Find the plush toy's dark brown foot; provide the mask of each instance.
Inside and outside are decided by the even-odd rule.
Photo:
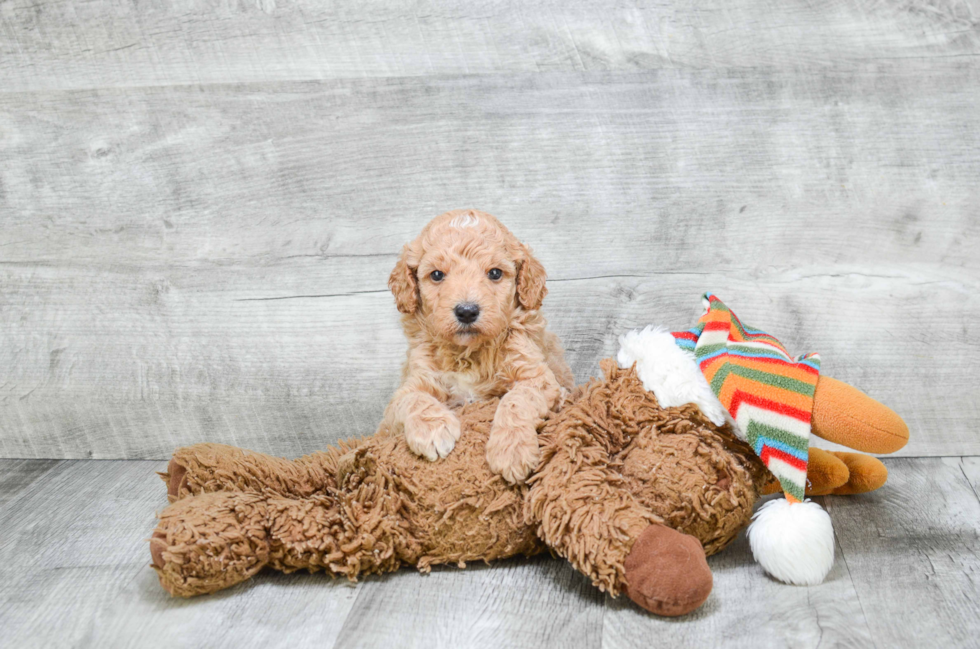
[[[695,610],[706,600],[712,589],[713,579],[701,543],[695,538],[663,525],[654,524],[646,528],[635,542],[625,562],[626,593],[638,605],[655,614],[663,616],[680,616]]]

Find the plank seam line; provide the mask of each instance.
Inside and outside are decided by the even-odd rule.
[[[926,455],[915,455],[917,456],[905,455],[896,456],[888,455],[872,455],[877,458],[884,461],[889,460],[909,460],[932,459],[955,458],[975,458],[980,457],[980,454],[957,454]]]
[[[847,573],[848,579],[853,589],[861,610],[861,615],[873,646],[877,649],[878,646],[876,642],[868,619],[865,610],[861,596],[857,585],[854,581],[850,571],[843,545],[840,541],[837,529],[835,525],[834,530],[834,537],[836,545],[840,550],[842,562]],[[821,638],[823,631],[821,628]]]
[[[978,457],[976,456],[960,456],[960,462],[958,463],[961,473],[973,492],[979,503],[980,501],[980,493],[978,493],[973,483],[970,479],[965,470],[963,466],[963,459],[970,457]]]
[[[330,88],[377,82],[381,85],[397,86],[424,80],[433,85],[448,82],[478,82],[482,80],[519,79],[538,77],[571,79],[592,86],[605,86],[633,82],[642,75],[679,71],[676,65],[641,70],[604,68],[594,69],[540,69],[541,60],[534,58],[539,70],[522,69],[512,70],[505,69],[488,72],[457,71],[431,74],[386,74],[367,76],[367,70],[362,70],[365,76],[324,76],[305,75],[280,78],[246,78],[228,81],[202,81],[184,80],[167,82],[156,80],[143,83],[126,83],[107,87],[103,85],[83,85],[51,88],[43,86],[0,91],[0,96],[52,93],[90,93],[107,90],[123,92],[142,89],[157,90],[171,88],[208,88],[304,85],[319,85]],[[966,58],[970,59],[980,57],[979,52],[959,52],[946,54],[920,54],[904,56],[889,56],[857,57],[851,60],[860,64],[876,60],[893,61],[917,61],[930,62]],[[679,70],[691,76],[721,75],[745,70],[745,66],[732,63],[705,67],[690,67]],[[825,66],[819,63],[810,63],[797,70],[775,68],[780,73],[810,72],[823,70]],[[0,77],[0,86],[10,84],[10,78]],[[604,82],[606,77],[616,80]],[[971,31],[967,29],[956,33]]]
[[[355,586],[358,592],[348,611],[343,623],[338,631],[334,644],[332,645],[332,649],[338,649],[341,645],[341,641],[344,636],[345,631],[348,627],[354,611],[355,610],[360,599],[368,589],[363,587],[364,582],[357,582]]]
[[[389,292],[386,288],[382,290],[368,290],[329,294],[310,294],[283,296],[262,297],[252,298],[237,298],[233,301],[271,301],[295,299],[312,299],[323,298],[346,297],[356,295],[362,295],[385,294]]]

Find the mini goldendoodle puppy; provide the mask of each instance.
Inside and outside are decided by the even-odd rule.
[[[511,483],[523,482],[539,462],[536,428],[542,417],[557,404],[562,389],[572,389],[574,380],[557,336],[546,330],[546,321],[539,309],[546,294],[546,273],[529,249],[491,215],[475,210],[455,210],[438,216],[424,228],[418,238],[405,246],[389,280],[410,346],[401,382],[385,412],[385,423],[394,430],[402,430],[412,451],[433,461],[450,453],[460,435],[460,423],[450,408],[470,401],[500,396],[487,447],[487,460],[492,470]]]

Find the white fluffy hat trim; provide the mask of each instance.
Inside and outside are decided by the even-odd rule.
[[[727,411],[712,391],[698,365],[694,355],[678,346],[673,335],[663,328],[648,326],[641,330],[633,330],[619,338],[620,346],[617,361],[620,367],[627,368],[636,363],[638,376],[643,383],[645,389],[654,393],[662,407],[672,407],[694,402],[709,420],[720,427],[730,418]]]

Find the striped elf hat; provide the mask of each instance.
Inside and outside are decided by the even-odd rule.
[[[792,357],[776,337],[747,326],[716,296],[707,292],[702,299],[705,311],[693,328],[673,333],[649,328],[622,336],[619,364],[624,367],[636,362],[639,377],[665,408],[693,401],[717,426],[729,421],[736,435],[749,444],[781,485],[785,498],[769,501],[755,513],[748,534],[754,556],[767,572],[789,584],[819,584],[832,567],[834,551],[833,532],[829,516],[819,505],[805,498],[806,477],[813,397],[820,370],[820,357],[814,353]]]

